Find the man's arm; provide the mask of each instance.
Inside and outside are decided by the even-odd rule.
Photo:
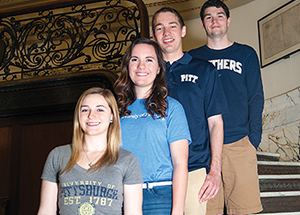
[[[249,140],[256,149],[258,147],[261,141],[262,127],[262,114],[264,106],[264,98],[263,87],[262,83],[260,67],[258,59],[256,52],[252,49],[249,55],[246,59],[247,64],[245,69],[246,73],[246,77],[248,94],[248,99],[249,129],[250,127]]]
[[[207,175],[203,185],[200,190],[198,195],[199,201],[200,203],[213,198],[216,196],[219,190],[221,181],[221,172],[222,152],[224,135],[223,134],[223,123],[222,114],[218,115],[212,116],[207,119],[208,123],[209,131],[210,135],[211,155],[211,167],[210,171]]]

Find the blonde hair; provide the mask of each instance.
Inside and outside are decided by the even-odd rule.
[[[83,150],[84,133],[79,123],[80,111],[83,99],[88,95],[93,94],[98,94],[104,97],[110,108],[113,115],[113,121],[110,123],[107,134],[107,147],[103,155],[93,166],[91,169],[100,171],[103,166],[107,165],[111,165],[115,164],[118,158],[121,146],[121,138],[120,121],[118,109],[116,101],[114,96],[110,90],[97,87],[95,87],[87,90],[81,95],[77,102],[74,113],[73,126],[72,151],[72,155],[65,169],[62,174],[70,171],[78,161],[80,154]]]

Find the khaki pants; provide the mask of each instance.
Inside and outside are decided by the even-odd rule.
[[[248,214],[260,212],[262,209],[260,198],[259,182],[257,168],[257,163],[256,150],[249,140],[247,136],[236,142],[229,144],[224,144],[222,158],[222,179],[220,189],[216,197],[208,201],[207,206],[207,215],[223,214],[224,206],[224,202],[226,205],[228,215],[229,214]]]
[[[206,213],[206,206],[207,202],[199,203],[198,195],[199,191],[203,184],[206,177],[206,170],[207,169],[203,168],[188,173],[188,182],[186,199],[185,206],[185,215],[205,215]]]

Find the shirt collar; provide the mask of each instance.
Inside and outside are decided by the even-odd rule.
[[[187,64],[191,61],[193,57],[187,52],[184,52],[184,55],[179,59],[172,64],[178,63],[181,64]],[[169,64],[169,62],[166,63]]]

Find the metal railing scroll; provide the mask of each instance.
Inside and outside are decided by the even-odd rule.
[[[120,67],[121,59],[130,43],[137,38],[142,37],[149,37],[149,24],[147,11],[144,4],[141,0],[119,1],[112,0],[100,1],[91,0],[61,1],[56,0],[49,3],[45,3],[40,5],[32,5],[25,8],[8,11],[4,14],[0,12],[0,39],[4,42],[2,51],[3,57],[0,67],[0,82],[19,80],[55,75],[66,74],[70,74],[98,69],[110,70],[114,72],[118,72]]]

